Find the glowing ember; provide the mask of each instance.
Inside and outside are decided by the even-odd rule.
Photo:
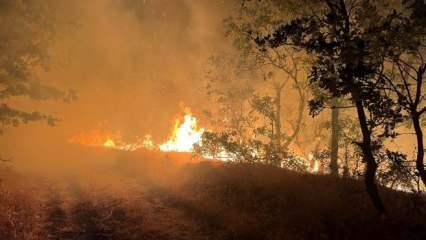
[[[184,116],[184,122],[182,123],[178,120],[176,120],[172,136],[166,143],[160,145],[160,151],[170,152],[174,151],[175,152],[193,152],[193,144],[201,144],[201,139],[204,129],[197,129],[197,123],[196,118],[191,116],[189,113]]]

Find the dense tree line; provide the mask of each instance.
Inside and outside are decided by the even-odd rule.
[[[299,104],[307,104],[308,95],[310,97],[309,106],[311,115],[316,116],[326,108],[331,108],[330,131],[330,146],[327,151],[329,161],[330,173],[338,175],[339,170],[338,159],[344,159],[344,174],[349,175],[348,159],[360,156],[364,165],[362,174],[367,192],[379,214],[386,215],[386,207],[381,199],[376,181],[386,185],[390,182],[392,187],[396,181],[414,183],[418,177],[425,183],[423,130],[425,106],[424,102],[425,44],[425,25],[426,7],[422,1],[394,1],[390,2],[357,0],[340,0],[306,1],[303,7],[296,9],[293,1],[274,1],[241,1],[240,14],[226,21],[231,37],[234,41],[240,60],[236,67],[244,66],[257,74],[264,72],[284,72],[280,76],[283,82],[289,78],[298,81],[292,86],[301,91],[303,80],[310,86],[310,93],[300,94]],[[272,146],[279,152],[290,152],[288,146],[276,140],[283,138],[280,130],[282,109],[280,108],[282,85],[275,84],[272,89],[278,90],[273,97],[273,90],[250,107],[270,120],[268,137],[269,141],[260,141],[259,145]],[[387,143],[392,139],[397,139],[400,135],[400,131],[407,123],[414,128],[416,143],[415,172],[410,163],[410,156],[400,150],[389,148]],[[223,131],[218,133],[207,133],[208,146],[214,145],[216,149],[237,152],[241,144],[251,149],[244,141],[236,142],[238,132]],[[350,111],[349,118],[356,116],[357,122],[351,123],[343,119],[339,119],[339,112],[344,109]],[[277,158],[281,167],[292,158],[287,155],[273,155],[265,156],[266,159]],[[308,77],[296,80],[298,65],[303,65]],[[256,151],[245,160],[260,155],[267,155],[268,151]],[[345,124],[352,124],[352,131],[344,130]],[[298,56],[297,64],[292,64],[293,56]],[[339,151],[340,146],[344,148],[343,155]],[[227,97],[222,90],[222,100]],[[283,136],[287,141],[292,139],[287,136]],[[346,147],[353,144],[351,151]],[[259,162],[268,163],[260,158]]]

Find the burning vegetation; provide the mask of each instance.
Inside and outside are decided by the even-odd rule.
[[[171,136],[169,140],[158,147],[162,151],[168,152],[172,151],[179,152],[192,152],[194,149],[194,145],[199,145],[203,142],[201,138],[204,131],[203,128],[198,129],[197,122],[196,118],[190,115],[191,114],[186,114],[182,123],[177,119]]]
[[[201,139],[204,129],[202,128],[198,128],[196,118],[189,114],[184,114],[183,121],[180,119],[176,119],[174,127],[169,140],[164,143],[158,145],[153,142],[151,135],[147,134],[143,139],[136,138],[135,142],[130,143],[123,141],[123,137],[119,132],[115,133],[111,131],[97,129],[79,133],[76,135],[70,138],[69,142],[71,143],[97,147],[103,147],[126,151],[134,151],[140,148],[143,148],[151,150],[159,150],[165,152],[193,152],[194,148],[194,145],[202,145],[202,139]]]
[[[47,240],[218,239],[426,239],[426,170],[425,166],[426,88],[426,5],[424,0],[369,1],[365,0],[238,0],[220,1],[198,0],[0,0],[0,240]]]

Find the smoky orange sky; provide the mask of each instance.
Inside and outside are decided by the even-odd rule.
[[[62,121],[55,127],[49,127],[42,123],[34,123],[19,127],[7,129],[1,140],[4,157],[11,156],[17,164],[22,163],[26,165],[38,158],[44,158],[56,151],[62,153],[68,144],[67,140],[76,132],[97,127],[102,125],[131,136],[142,136],[150,133],[156,142],[165,141],[177,115],[183,111],[182,106],[190,107],[194,115],[203,110],[205,66],[209,56],[221,51],[226,51],[230,44],[225,38],[222,22],[231,7],[229,1],[189,0],[147,0],[143,1],[109,0],[82,0],[72,1],[62,0],[57,2],[55,11],[57,23],[56,39],[50,51],[51,57],[48,71],[35,70],[39,79],[43,82],[65,89],[75,89],[78,95],[78,100],[69,104],[61,102],[36,102],[23,99],[14,99],[13,104],[27,110],[38,110],[56,115]]]

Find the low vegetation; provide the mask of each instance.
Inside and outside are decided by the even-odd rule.
[[[380,192],[389,209],[389,216],[384,220],[377,214],[360,181],[326,175],[316,175],[294,172],[271,166],[200,161],[187,154],[175,154],[136,152],[120,154],[112,165],[95,167],[96,174],[80,174],[78,178],[49,179],[25,177],[9,170],[2,174],[5,178],[0,190],[0,208],[3,213],[0,217],[1,239],[204,239],[198,235],[207,236],[211,239],[415,239],[424,239],[426,235],[426,202],[423,196],[381,188]],[[174,220],[154,222],[151,218],[161,213],[168,208],[166,216]],[[189,220],[192,228],[199,230],[170,230]],[[184,217],[171,216],[172,211],[181,211]],[[101,158],[111,153],[103,152],[94,156]],[[166,221],[173,221],[170,227]]]

